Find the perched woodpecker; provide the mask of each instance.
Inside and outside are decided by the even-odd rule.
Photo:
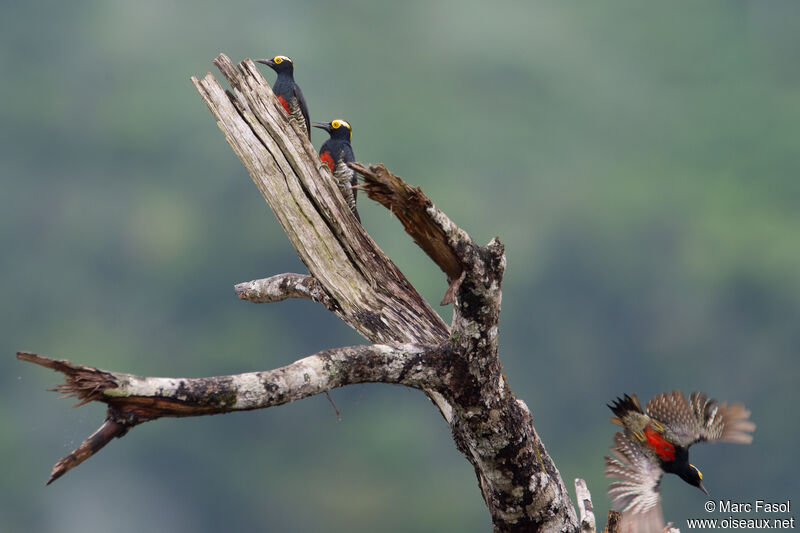
[[[273,87],[273,91],[279,101],[291,118],[302,126],[306,130],[310,139],[310,125],[308,109],[306,101],[300,88],[294,80],[294,67],[292,59],[286,56],[278,55],[271,59],[260,59],[255,61],[270,66],[277,74],[277,78]]]
[[[346,202],[358,221],[360,222],[360,217],[356,208],[356,193],[357,177],[355,172],[346,163],[355,161],[354,155],[351,144],[352,129],[349,123],[341,119],[336,119],[328,123],[314,122],[312,126],[325,130],[330,134],[330,138],[324,142],[319,152],[320,158],[329,167]]]
[[[664,473],[672,473],[708,494],[702,483],[702,475],[698,469],[689,463],[688,450],[693,443],[721,441],[747,444],[752,441],[755,424],[749,420],[750,412],[740,403],[728,405],[711,400],[703,393],[693,392],[688,399],[678,390],[652,397],[643,411],[636,395],[625,395],[608,406],[615,415],[611,421],[625,429],[614,436],[615,447],[610,448],[617,457],[606,457],[605,476],[620,479],[610,484],[608,494],[623,513],[621,531],[641,532],[662,531],[664,527],[660,501],[660,482]]]

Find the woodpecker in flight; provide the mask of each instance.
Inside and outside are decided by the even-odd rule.
[[[616,416],[610,420],[625,429],[614,436],[615,447],[610,448],[617,457],[606,457],[605,476],[620,479],[610,484],[608,494],[623,513],[621,531],[649,533],[664,529],[660,501],[660,482],[664,473],[672,473],[708,494],[702,483],[702,475],[698,469],[689,463],[688,450],[693,443],[721,441],[746,444],[752,442],[755,424],[749,420],[750,412],[740,403],[720,404],[699,392],[691,393],[688,400],[679,390],[652,397],[643,411],[636,395],[625,395],[608,406]]]
[[[345,200],[358,221],[360,222],[360,217],[356,208],[356,192],[357,179],[356,172],[345,163],[356,161],[351,145],[352,128],[346,120],[336,119],[327,123],[314,122],[313,126],[329,132],[330,138],[324,142],[319,152],[320,158],[330,169]]]
[[[277,74],[277,78],[273,87],[273,91],[279,101],[290,117],[304,128],[310,139],[310,125],[308,109],[306,101],[300,88],[294,80],[294,67],[292,59],[283,55],[278,55],[271,59],[259,59],[255,61],[267,65],[273,69]]]

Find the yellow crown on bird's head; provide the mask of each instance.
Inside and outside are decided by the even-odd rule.
[[[339,129],[337,128],[343,127],[352,132],[352,129],[350,125],[347,121],[340,119],[336,119],[331,122],[331,127],[334,129]]]

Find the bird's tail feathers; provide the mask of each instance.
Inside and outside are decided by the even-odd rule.
[[[610,419],[614,423],[620,426],[623,426],[622,420],[624,419],[626,414],[632,411],[634,412],[643,413],[642,408],[636,395],[635,394],[631,395],[625,394],[622,398],[618,398],[611,404],[607,405],[616,416]]]

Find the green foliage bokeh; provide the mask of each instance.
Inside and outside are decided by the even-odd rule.
[[[716,445],[692,449],[714,499],[783,501],[798,495],[797,418],[800,336],[800,30],[800,7],[792,1],[690,3],[436,2],[120,2],[35,0],[0,4],[0,267],[0,458],[0,531],[146,531],[487,531],[491,527],[470,466],[453,447],[446,425],[421,394],[395,387],[360,385],[332,393],[345,419],[339,423],[324,397],[262,412],[145,424],[45,490],[49,468],[100,424],[104,409],[96,404],[75,410],[46,390],[58,376],[14,360],[14,351],[29,350],[107,369],[145,375],[203,376],[272,368],[325,348],[362,342],[360,338],[312,302],[252,306],[233,297],[233,283],[304,268],[187,78],[212,70],[211,60],[222,51],[235,61],[283,53],[292,56],[314,120],[346,119],[354,126],[353,146],[359,161],[381,163],[426,191],[436,204],[481,243],[497,235],[507,247],[500,353],[513,391],[532,408],[535,424],[570,488],[574,477],[586,478],[600,517],[608,507],[602,459],[614,433],[605,404],[626,391],[645,398],[675,388],[748,404],[758,427],[753,446]],[[440,301],[446,281],[385,210],[362,198],[359,203],[366,228],[431,303]],[[704,495],[672,477],[662,483],[667,520],[704,516]]]

